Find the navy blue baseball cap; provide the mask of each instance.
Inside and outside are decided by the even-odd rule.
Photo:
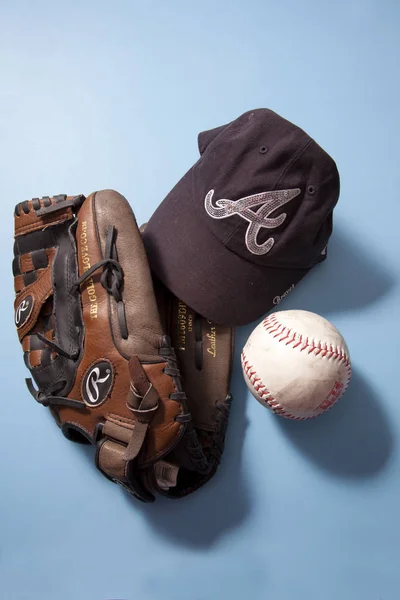
[[[339,175],[335,162],[310,136],[297,126],[268,109],[257,109],[245,113],[230,123],[198,134],[200,159],[175,186],[157,209],[147,224],[143,237],[151,269],[169,290],[193,309],[210,320],[227,325],[243,325],[255,320],[279,303],[313,266],[326,258],[328,241],[331,235],[333,210],[339,198]]]

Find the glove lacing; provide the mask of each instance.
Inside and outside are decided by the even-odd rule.
[[[184,413],[175,417],[176,422],[187,423],[187,427],[185,433],[185,445],[190,455],[193,462],[196,466],[199,472],[206,473],[209,469],[209,464],[207,458],[199,441],[196,433],[191,422],[191,417],[190,413]],[[172,377],[177,390],[177,392],[171,393],[169,398],[183,403],[184,404],[188,401],[185,392],[183,391],[180,377],[181,373],[178,367],[178,361],[174,350],[170,345],[170,341],[168,336],[164,336],[164,342],[160,350],[160,355],[167,361],[168,365],[163,371]]]
[[[117,259],[117,254],[115,242],[115,236],[116,230],[114,226],[109,226],[107,232],[104,258],[97,262],[83,273],[71,286],[69,292],[76,293],[80,286],[100,268],[103,268],[103,273],[101,274],[100,283],[108,293],[113,296],[117,304],[117,312],[121,335],[125,340],[128,336],[128,332],[126,323],[125,308],[123,303],[121,290],[124,278],[124,273],[122,268]],[[28,389],[37,402],[45,406],[66,406],[81,409],[87,407],[83,401],[46,393],[35,388],[31,378],[27,378],[26,382]],[[51,348],[59,354],[71,360],[76,360],[80,352],[79,348],[67,351],[53,341],[48,339],[40,333],[36,333],[37,337],[46,345]]]

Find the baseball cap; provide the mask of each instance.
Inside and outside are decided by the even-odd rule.
[[[332,232],[332,215],[339,196],[339,175],[335,162],[305,131],[269,109],[256,109],[245,113],[230,123],[198,134],[200,158],[175,186],[156,210],[147,225],[143,238],[151,268],[165,286],[194,310],[209,319],[225,325],[243,325],[253,321],[278,304],[313,266],[326,258],[328,241]]]

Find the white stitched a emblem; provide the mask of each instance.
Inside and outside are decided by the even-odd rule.
[[[253,254],[260,255],[268,253],[274,244],[274,238],[270,237],[267,241],[262,244],[257,244],[257,235],[262,228],[273,229],[283,224],[286,218],[286,213],[281,214],[275,218],[269,218],[270,214],[284,205],[300,194],[300,188],[293,189],[269,191],[245,197],[235,201],[227,199],[219,199],[214,206],[212,200],[214,193],[213,189],[208,192],[205,198],[205,209],[209,216],[215,219],[224,219],[232,216],[237,215],[249,222],[245,237],[246,248]],[[257,206],[261,206],[255,213],[251,208]]]

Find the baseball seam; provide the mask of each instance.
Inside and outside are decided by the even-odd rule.
[[[335,360],[336,359],[343,363],[347,369],[351,370],[350,360],[344,350],[331,344],[327,344],[322,342],[302,335],[296,332],[292,329],[288,328],[278,321],[276,312],[263,319],[262,323],[265,330],[280,342],[285,342],[285,345],[293,344],[293,348],[298,348],[300,345],[300,351],[307,350],[309,354],[313,352],[317,357],[320,353],[322,357]]]
[[[293,415],[285,410],[276,400],[258,376],[252,364],[248,360],[243,349],[241,357],[242,359],[242,364],[247,376],[257,393],[269,406],[273,412],[287,418],[298,420],[304,420],[308,417],[300,417]]]
[[[302,335],[290,328],[288,328],[278,321],[276,312],[263,319],[262,325],[266,331],[280,342],[284,342],[287,345],[293,344],[292,348],[298,348],[300,352],[307,351],[317,356],[331,360],[337,360],[343,364],[347,371],[347,379],[340,397],[345,393],[349,384],[351,377],[351,366],[350,359],[343,349]],[[258,375],[254,367],[249,361],[243,349],[242,354],[242,364],[247,376],[258,394],[265,401],[274,412],[287,418],[298,420],[304,420],[318,416],[320,413],[313,415],[301,417],[293,415],[285,410],[266,387]],[[323,412],[330,409],[336,404],[339,398],[336,398]],[[329,397],[330,393],[327,398],[322,402],[321,407]]]

